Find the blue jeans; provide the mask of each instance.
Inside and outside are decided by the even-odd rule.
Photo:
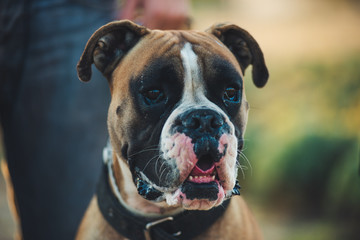
[[[101,169],[102,157],[102,149],[107,140],[106,115],[110,98],[107,82],[98,71],[93,71],[92,80],[87,85],[77,79],[76,65],[88,39],[97,28],[113,19],[115,9],[111,1],[91,0],[74,1],[66,0],[18,1],[12,0],[1,11],[0,60],[0,112],[6,156],[21,220],[23,239],[73,239],[81,219],[94,192],[96,183]]]

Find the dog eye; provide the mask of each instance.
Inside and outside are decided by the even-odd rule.
[[[224,100],[232,102],[237,102],[235,103],[239,102],[240,91],[237,89],[232,87],[228,87],[228,89],[227,87],[224,93],[224,97],[223,95]]]
[[[160,90],[154,89],[155,90],[150,90],[146,91],[143,93],[142,94],[144,97],[145,102],[149,105],[158,103],[163,100],[164,96],[164,95]]]

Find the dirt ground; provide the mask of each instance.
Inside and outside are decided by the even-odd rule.
[[[249,31],[259,43],[263,50],[269,69],[275,66],[290,64],[299,60],[314,59],[320,59],[324,61],[331,61],[339,56],[345,55],[352,52],[360,52],[360,4],[354,1],[321,0],[317,1],[307,0],[275,0],[271,1],[263,0],[222,0],[218,1],[194,0],[192,9],[193,29],[204,30],[216,22],[232,22]],[[0,240],[12,239],[15,226],[7,206],[4,180],[1,175],[0,180]],[[286,220],[268,221],[269,216],[255,212],[260,218],[260,224],[264,232],[265,239],[282,239],[289,234],[280,224]],[[298,226],[305,229],[306,226]]]

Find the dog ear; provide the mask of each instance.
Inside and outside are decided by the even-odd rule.
[[[121,21],[115,21],[107,24],[98,29],[90,38],[87,43],[83,53],[77,65],[78,76],[80,80],[86,82],[90,80],[92,72],[91,71],[92,62],[107,79],[123,57],[139,40],[143,36],[150,32],[149,30],[130,21],[126,20]]]
[[[252,72],[252,76],[254,84],[259,88],[263,87],[266,83],[269,77],[269,75],[262,52],[258,44],[252,36],[245,30],[235,25],[231,24],[220,24],[212,26],[212,27],[206,31],[214,35],[225,44],[234,55],[239,63],[243,73],[250,63],[253,67]]]

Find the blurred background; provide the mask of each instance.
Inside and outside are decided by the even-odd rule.
[[[359,160],[360,156],[359,143],[360,121],[360,1],[356,0],[250,0],[192,0],[191,12],[193,28],[202,31],[217,22],[232,22],[249,31],[258,42],[264,53],[270,75],[269,83],[262,89],[258,89],[252,84],[250,68],[246,72],[246,94],[251,107],[244,151],[247,159],[242,158],[241,163],[244,167],[244,175],[239,171],[239,179],[242,186],[242,195],[247,201],[262,229],[265,239],[274,240],[306,240],[360,239],[360,189]],[[0,177],[0,239],[12,239],[15,228],[6,201],[4,180]]]

